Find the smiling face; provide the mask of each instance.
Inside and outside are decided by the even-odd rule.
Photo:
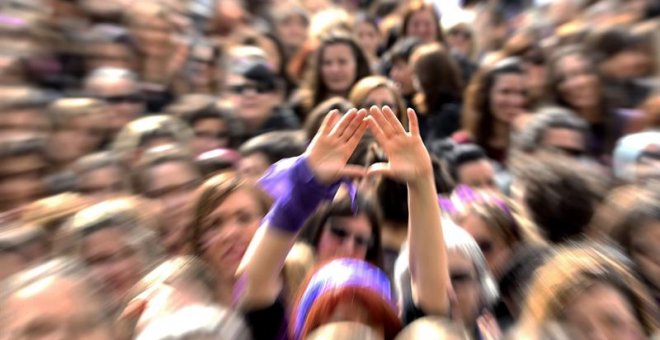
[[[407,36],[418,38],[424,42],[432,42],[436,40],[437,35],[438,23],[436,23],[433,13],[428,9],[424,9],[412,14],[407,24],[406,29]]]
[[[356,81],[357,69],[357,62],[351,47],[345,43],[336,43],[328,45],[323,49],[321,57],[321,73],[322,81],[325,86],[332,94],[345,95]]]
[[[496,76],[493,85],[490,89],[490,110],[496,120],[507,125],[512,123],[516,117],[523,113],[527,101],[524,79],[523,75],[518,73],[504,73]]]
[[[233,278],[237,268],[249,244],[257,230],[265,213],[253,193],[245,189],[240,189],[228,195],[226,199],[214,210],[207,217],[200,241],[204,257],[222,279]]]
[[[599,85],[599,80],[593,68],[585,58],[577,54],[572,54],[564,57],[559,61],[557,67],[558,77],[560,80],[557,86],[560,96],[573,108],[577,110],[581,110],[593,108],[599,105],[600,96]]]

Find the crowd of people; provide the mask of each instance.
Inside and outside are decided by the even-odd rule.
[[[660,3],[652,0],[474,0],[425,2],[417,0],[5,0],[0,3],[0,339],[485,339],[590,339],[636,340],[660,337]]]

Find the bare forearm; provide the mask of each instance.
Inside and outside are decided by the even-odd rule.
[[[408,184],[409,228],[409,241],[410,251],[409,264],[411,272],[413,295],[416,304],[426,312],[432,314],[443,314],[448,307],[447,290],[447,260],[440,216],[440,209],[437,203],[437,195],[435,189],[433,177],[429,175]]]
[[[241,294],[239,301],[239,308],[248,310],[268,306],[275,302],[281,291],[282,287],[280,276],[286,258],[296,239],[296,234],[271,228],[264,224],[255,236],[242,260],[237,272]]]

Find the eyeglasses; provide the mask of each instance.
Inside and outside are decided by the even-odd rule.
[[[275,90],[274,86],[268,84],[258,83],[252,84],[245,84],[233,85],[228,88],[233,93],[238,94],[242,94],[247,91],[251,90],[259,94],[262,94],[274,92]]]
[[[472,35],[471,34],[470,32],[462,30],[454,30],[449,32],[449,35],[461,37],[465,39],[470,39]]]
[[[143,101],[143,99],[141,95],[136,93],[132,94],[121,95],[111,96],[102,96],[101,99],[105,100],[107,103],[112,105],[124,103],[139,103]]]
[[[191,192],[197,188],[201,181],[198,179],[194,179],[189,181],[182,184],[176,185],[171,186],[159,189],[145,192],[145,196],[149,198],[155,199],[159,199],[170,197],[178,194]]]
[[[373,106],[382,107],[387,106],[393,110],[396,110],[397,106],[395,103],[385,102],[378,103],[374,102],[368,102],[361,106],[364,108],[368,109],[372,107]]]
[[[329,229],[332,235],[342,242],[344,242],[350,238],[352,238],[356,246],[363,248],[369,248],[373,243],[371,238],[351,233],[345,229],[341,227],[331,225]]]
[[[476,278],[471,274],[467,272],[464,272],[459,271],[451,273],[450,274],[450,278],[451,282],[455,289],[458,286],[464,286],[464,285],[476,282]]]

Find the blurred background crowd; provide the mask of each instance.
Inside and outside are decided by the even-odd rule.
[[[233,304],[236,269],[274,200],[259,187],[258,179],[277,161],[302,154],[330,111],[389,106],[407,127],[406,107],[418,113],[422,139],[432,159],[436,189],[444,220],[459,227],[445,230],[451,287],[451,314],[444,319],[420,318],[398,335],[402,338],[484,339],[533,338],[523,330],[536,329],[538,339],[643,339],[658,335],[660,283],[660,2],[652,0],[476,0],[424,2],[413,0],[1,0],[0,9],[0,339],[36,339],[59,333],[62,339],[245,339],[263,337]],[[285,306],[295,307],[297,293],[317,264],[338,257],[357,258],[379,267],[393,282],[408,269],[397,270],[397,256],[405,249],[409,216],[406,185],[385,177],[355,182],[317,210],[307,222],[283,269]],[[317,339],[379,339],[371,328],[351,322],[318,328]],[[376,140],[367,132],[348,163],[365,166],[387,159]],[[395,296],[404,302],[405,289],[397,286]]]

